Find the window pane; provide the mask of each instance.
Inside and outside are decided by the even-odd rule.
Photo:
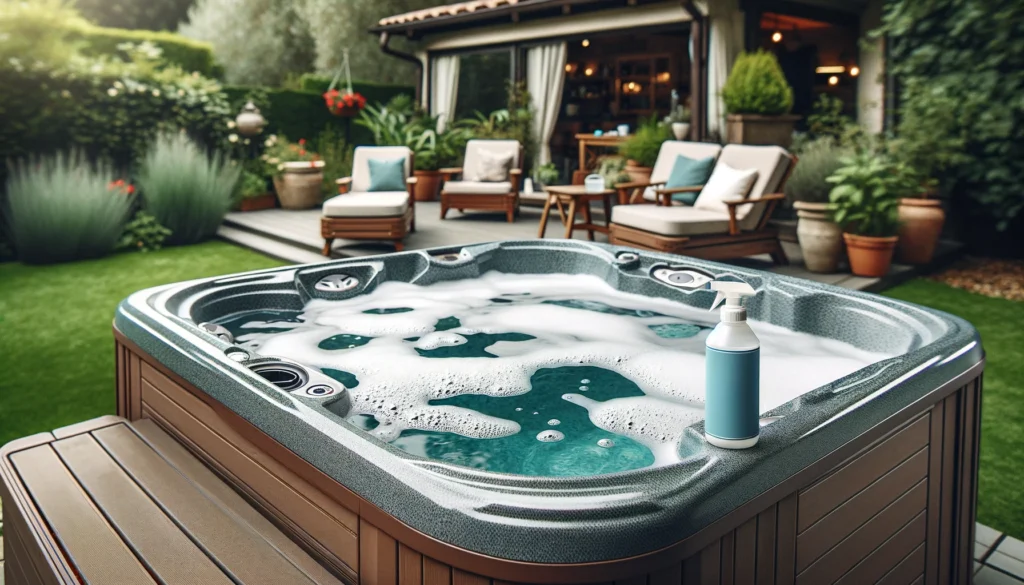
[[[486,114],[507,106],[506,84],[511,79],[512,54],[510,50],[462,55],[460,59],[459,81],[456,106],[457,117],[462,118],[473,116],[477,110]]]

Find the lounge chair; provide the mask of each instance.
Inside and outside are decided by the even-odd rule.
[[[409,233],[415,231],[415,212],[413,192],[416,178],[410,176],[413,168],[413,153],[405,146],[390,147],[357,147],[354,152],[352,176],[336,180],[339,194],[324,203],[321,224],[321,233],[325,241],[322,253],[329,257],[333,240],[337,238],[356,240],[388,240],[393,241],[397,252],[404,249],[403,239]],[[404,190],[371,190],[370,160],[391,161],[404,157]]]
[[[748,146],[730,144],[723,149],[710,179],[692,206],[619,205],[613,209],[609,237],[611,243],[675,253],[707,259],[726,259],[768,253],[776,264],[784,264],[788,262],[775,229],[766,226],[776,205],[784,199],[783,188],[798,159],[778,146]],[[734,197],[723,196],[730,189],[721,189],[722,185],[731,186],[742,193],[746,183],[745,193]],[[757,171],[751,178],[747,172],[747,183],[742,182],[744,172]]]
[[[650,180],[646,182],[631,182],[616,184],[619,204],[650,202],[665,205],[671,204],[671,196],[678,193],[691,192],[701,189],[699,185],[665,189],[664,186],[670,176],[677,158],[680,155],[696,160],[711,158],[717,159],[722,151],[720,144],[682,141],[666,141],[662,145],[651,173]]]
[[[518,212],[520,181],[524,161],[522,145],[516,140],[471,140],[467,143],[463,168],[443,168],[444,183],[441,193],[441,219],[445,219],[448,210],[453,208],[463,212],[467,209],[480,210],[504,210],[508,222],[513,223]],[[461,175],[461,180],[452,180],[455,175]]]

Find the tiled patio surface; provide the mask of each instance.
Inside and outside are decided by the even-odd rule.
[[[996,530],[979,523],[976,527],[975,558],[975,571],[974,581],[975,585],[1019,585],[1024,584],[1024,542],[1012,537],[1002,534]]]
[[[221,237],[291,262],[300,263],[322,262],[325,258],[319,253],[323,243],[320,233],[320,209],[292,210],[273,209],[261,211],[229,213],[219,233]],[[532,239],[537,237],[541,208],[524,205],[516,222],[507,224],[503,214],[470,211],[464,214],[452,209],[444,222],[439,217],[439,204],[435,202],[416,203],[417,231],[406,238],[406,249],[420,249],[513,239]],[[910,266],[894,265],[884,279],[855,277],[847,273],[815,274],[804,269],[799,246],[794,243],[782,242],[791,264],[787,266],[773,266],[768,255],[754,256],[737,260],[733,263],[859,290],[880,291],[919,273]],[[392,252],[394,247],[384,242],[356,242],[339,240],[334,243],[332,254],[335,258],[371,255]],[[565,231],[554,212],[548,223],[546,238],[562,238]],[[595,223],[603,223],[603,214],[594,205]],[[585,231],[574,232],[574,239],[586,239]],[[607,242],[606,236],[596,234],[597,242]],[[953,246],[942,246],[940,253],[952,251]]]

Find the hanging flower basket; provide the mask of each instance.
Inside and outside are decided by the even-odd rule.
[[[323,94],[327,108],[333,114],[340,117],[352,117],[358,114],[366,104],[366,98],[360,94],[355,92],[341,93],[335,89],[331,89]]]

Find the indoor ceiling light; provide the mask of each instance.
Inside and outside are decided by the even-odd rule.
[[[591,67],[587,67],[584,71],[585,76],[592,76],[595,70]]]
[[[829,85],[833,85],[833,86],[838,84],[839,80],[838,76],[833,75],[829,77],[828,82]]]
[[[590,46],[590,42],[589,39],[583,39],[581,45],[584,47],[588,47]]]
[[[822,66],[816,68],[815,72],[819,74],[837,74],[845,72],[845,66]]]
[[[773,42],[778,43],[782,41],[783,37],[781,31],[776,31],[772,34],[771,38]]]
[[[858,76],[860,72],[860,70],[858,66],[852,66],[849,71],[850,75],[854,77]]]

